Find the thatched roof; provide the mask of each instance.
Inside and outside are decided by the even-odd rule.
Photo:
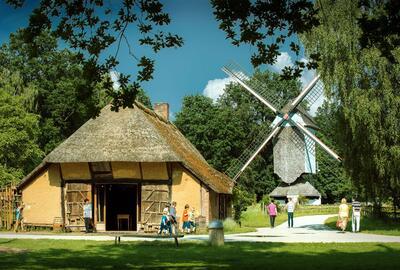
[[[291,185],[287,185],[283,184],[274,189],[269,195],[271,196],[269,197],[284,197],[292,195],[299,195],[309,197],[318,197],[322,195],[307,181],[306,183],[301,182]]]
[[[217,171],[210,166],[195,147],[187,140],[173,124],[139,103],[135,103],[134,108],[120,109],[118,113],[111,111],[109,105],[102,109],[100,114],[97,118],[89,120],[56,148],[44,159],[44,163],[95,162],[125,161],[130,162],[179,162],[203,182],[218,193],[232,193],[233,182],[224,174]],[[31,172],[24,180],[35,174]],[[40,165],[37,169],[44,167]]]

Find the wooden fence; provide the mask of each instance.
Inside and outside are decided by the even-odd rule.
[[[4,228],[10,230],[12,227],[15,220],[15,211],[18,206],[20,200],[20,196],[18,195],[15,187],[13,186],[9,186],[1,188],[0,189],[0,228]]]

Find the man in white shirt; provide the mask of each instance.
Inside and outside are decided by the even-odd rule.
[[[357,199],[353,198],[352,205],[352,231],[355,232],[359,232],[360,228],[360,224],[361,208],[361,204]]]
[[[288,216],[288,228],[293,228],[293,215],[294,217],[295,203],[291,200],[293,199],[289,197],[288,200],[288,202],[285,207],[285,210],[287,210]]]
[[[85,232],[88,233],[89,233],[91,228],[92,210],[92,205],[88,199],[87,198],[83,201],[85,202],[83,209],[83,213],[85,225]]]

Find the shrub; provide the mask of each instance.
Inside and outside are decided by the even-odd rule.
[[[238,228],[238,224],[231,218],[228,218],[223,221],[224,231],[233,231],[237,226]]]

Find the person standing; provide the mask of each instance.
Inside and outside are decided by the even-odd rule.
[[[285,210],[287,210],[288,218],[288,228],[293,228],[293,221],[295,208],[295,204],[292,199],[293,198],[288,198],[288,202],[285,207]]]
[[[361,203],[355,198],[353,198],[352,203],[352,232],[359,232],[360,228],[360,224],[361,208]]]
[[[271,228],[274,228],[275,220],[277,213],[277,208],[274,202],[274,200],[271,200],[270,204],[267,207],[267,211],[269,215],[270,219],[270,224]]]
[[[177,234],[177,221],[176,208],[177,204],[174,200],[169,207],[169,213],[171,225],[173,230],[173,234]]]
[[[84,205],[83,209],[85,228],[85,232],[88,233],[89,233],[91,228],[92,210],[92,205],[89,200],[89,199],[86,198],[84,201],[85,204]]]
[[[183,224],[182,228],[183,232],[185,232],[190,233],[190,229],[189,216],[189,206],[190,205],[186,204],[183,212],[182,218]]]
[[[193,207],[189,213],[189,219],[190,229],[193,233],[194,232],[196,231],[196,227],[195,216],[196,218],[195,208]]]
[[[16,210],[16,221],[14,231],[17,232],[18,232],[19,226],[21,226],[21,230],[24,230],[23,221],[23,214],[24,204],[21,204]]]
[[[348,220],[349,212],[349,208],[347,204],[347,202],[345,198],[342,198],[341,203],[339,207],[338,220],[338,226],[342,231],[343,233],[346,229]]]
[[[168,211],[165,209],[164,208],[162,217],[161,219],[160,228],[158,232],[158,234],[160,234],[164,233],[164,234],[168,231],[170,235],[172,234],[171,225],[171,223],[169,219]]]

